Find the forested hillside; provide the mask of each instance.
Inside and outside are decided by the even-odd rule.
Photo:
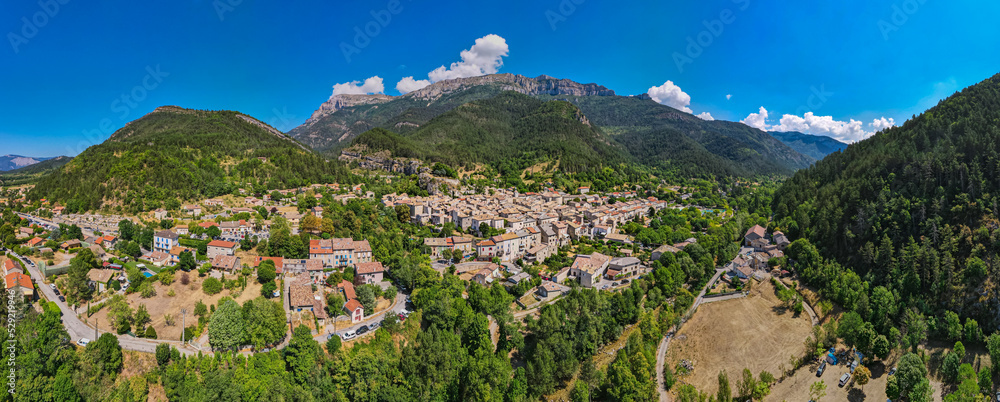
[[[134,212],[158,208],[166,200],[188,200],[229,194],[242,187],[257,190],[287,188],[319,182],[345,181],[349,174],[340,162],[328,162],[312,151],[263,123],[234,111],[201,111],[170,107],[162,107],[116,131],[105,143],[90,147],[63,167],[42,178],[28,197],[33,199],[45,198],[66,204],[68,211],[96,209],[104,205],[121,206],[123,211]]]
[[[644,97],[542,96],[543,99],[564,99],[578,106],[595,126],[600,127],[626,148],[641,163],[678,170],[684,174],[702,176],[706,175],[748,177],[759,175],[790,174],[797,169],[808,166],[812,159],[801,154],[764,132],[741,123],[722,121],[705,121],[694,116],[655,102]]]
[[[473,168],[478,164],[491,164],[504,171],[503,165],[515,164],[518,170],[543,161],[558,161],[561,170],[572,173],[597,170],[601,167],[625,162],[629,159],[618,144],[608,139],[589,125],[581,111],[568,102],[554,101],[546,102],[513,92],[506,92],[496,97],[468,103],[433,119],[416,131],[403,136],[379,129],[369,131],[356,138],[353,144],[363,144],[371,149],[390,149],[394,156],[418,158],[425,161],[440,162],[457,167]]]
[[[895,302],[888,318],[899,318],[910,306],[923,313],[940,316],[945,310],[995,325],[998,321],[997,284],[1000,279],[1000,225],[1000,127],[1000,74],[942,101],[935,107],[905,123],[829,156],[812,167],[798,172],[774,196],[775,217],[791,236],[808,238],[823,254],[854,270],[872,285],[884,287]]]
[[[769,132],[770,135],[779,140],[798,152],[810,157],[816,160],[820,160],[831,153],[845,149],[848,145],[830,137],[819,135],[813,135],[796,132]]]

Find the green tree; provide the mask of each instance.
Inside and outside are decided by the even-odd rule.
[[[900,397],[912,400],[916,397],[920,397],[919,392],[923,391],[919,387],[921,382],[927,382],[927,370],[921,358],[917,355],[913,353],[906,353],[900,360],[896,375],[898,388]],[[916,392],[917,395],[911,395],[911,392]]]
[[[218,226],[212,225],[214,226],[210,226],[206,229],[205,233],[208,237],[213,239],[219,237],[221,234],[221,230]]]
[[[825,382],[821,380],[811,384],[809,390],[810,400],[819,402],[826,394],[826,386]]]
[[[748,399],[752,398],[757,384],[756,380],[750,370],[745,368],[742,373],[742,377],[737,383],[737,390],[740,398],[744,399]]]
[[[245,336],[245,323],[241,309],[237,303],[231,299],[226,298],[219,305],[216,311],[212,314],[209,326],[209,343],[213,349],[220,350],[233,350],[240,346]]]
[[[285,350],[285,359],[288,369],[296,383],[304,384],[319,368],[316,362],[322,358],[320,345],[312,337],[311,332],[307,326],[299,325],[293,332],[293,336]]]
[[[179,259],[178,268],[186,272],[189,272],[197,267],[197,263],[191,251],[187,250],[181,252]]]
[[[155,354],[157,361],[158,365],[161,367],[165,366],[170,360],[170,348],[169,344],[165,343],[159,343],[156,348]]]
[[[342,342],[339,336],[330,336],[326,343],[326,348],[328,353],[332,355],[336,355],[340,350]]]
[[[205,293],[209,295],[213,295],[218,293],[222,291],[223,286],[222,282],[217,279],[213,277],[207,277],[202,284],[202,288]]]
[[[724,369],[718,375],[718,389],[716,399],[719,402],[732,402],[732,396],[731,385],[727,374]]]
[[[276,267],[274,261],[267,259],[269,260],[263,260],[259,265],[257,269],[257,279],[259,283],[264,284],[275,281],[276,275]]]
[[[872,353],[880,359],[884,359],[888,357],[891,351],[888,339],[883,335],[878,335],[873,342],[872,347]]]
[[[854,379],[857,384],[862,386],[862,392],[864,387],[868,382],[871,378],[871,372],[867,367],[863,366],[859,366],[854,372]]]
[[[572,402],[590,402],[590,394],[589,385],[585,382],[581,380],[577,380],[574,384],[573,388],[571,392],[570,398]]]
[[[98,371],[107,374],[115,374],[120,373],[123,367],[123,357],[122,350],[117,337],[109,333],[104,333],[95,341],[87,345],[85,352],[88,362],[98,369]]]

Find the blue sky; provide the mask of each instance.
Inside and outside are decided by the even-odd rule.
[[[158,2],[57,0],[19,1],[0,2],[0,102],[0,152],[36,156],[73,155],[107,138],[112,131],[164,104],[193,108],[240,110],[287,131],[302,122],[330,95],[335,84],[381,77],[386,95],[399,95],[395,85],[405,76],[424,81],[433,69],[462,61],[460,53],[490,34],[501,37],[505,52],[497,71],[531,76],[546,75],[602,84],[623,95],[653,92],[661,102],[719,119],[741,121],[767,129],[797,129],[853,141],[872,134],[874,119],[892,119],[897,125],[956,91],[1000,72],[1000,32],[995,27],[1000,3],[940,0],[801,2],[750,0],[615,2],[583,0],[481,1],[472,2],[372,1],[320,1],[206,0]],[[377,33],[360,39],[355,29]],[[344,44],[358,48],[345,57]]]

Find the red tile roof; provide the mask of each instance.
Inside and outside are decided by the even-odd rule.
[[[363,307],[361,303],[356,299],[351,298],[345,305],[344,308],[347,312],[354,314],[353,313],[359,308],[363,310]]]
[[[10,289],[14,287],[19,285],[26,288],[33,289],[33,284],[31,280],[30,276],[20,273],[14,272],[6,275],[5,279],[6,289]]]
[[[372,274],[382,272],[384,272],[384,268],[381,262],[375,261],[374,262],[360,263],[356,263],[356,274]]]
[[[218,240],[214,240],[209,243],[208,242],[208,246],[214,247],[229,248],[234,248],[237,244],[233,242]]]

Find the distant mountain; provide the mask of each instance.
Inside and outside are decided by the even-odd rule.
[[[821,160],[827,155],[847,148],[848,144],[836,140],[830,137],[818,135],[813,135],[797,132],[769,132],[769,134],[786,144],[798,152],[811,157],[817,160]]]
[[[58,169],[67,163],[73,158],[65,156],[61,156],[53,158],[48,158],[44,161],[21,168],[3,172],[0,172],[0,186],[12,186],[32,183],[41,177]]]
[[[687,175],[716,175],[745,176],[778,174],[784,176],[809,165],[814,159],[801,154],[762,131],[737,123],[701,120],[694,116],[655,102],[647,97],[624,97],[603,86],[544,76],[533,78],[510,74],[497,74],[477,77],[440,81],[424,88],[401,96],[373,95],[334,95],[326,102],[302,125],[290,131],[290,136],[328,155],[338,155],[340,150],[350,145],[354,137],[373,128],[382,128],[405,137],[420,130],[436,118],[460,106],[472,102],[494,98],[511,91],[546,101],[563,100],[574,104],[591,123],[594,130],[610,139],[612,148],[622,147],[632,160],[651,165],[663,166]],[[490,141],[490,131],[482,131],[483,141]],[[489,155],[471,155],[477,159],[491,158]]]
[[[4,155],[0,157],[0,171],[8,171],[25,167],[47,160],[52,159],[51,157],[29,157],[17,155]]]
[[[68,210],[88,210],[104,206],[119,207],[126,211],[142,211],[159,207],[163,201],[174,199],[182,201],[212,197],[233,193],[240,187],[258,191],[294,187],[315,183],[342,180],[348,177],[346,167],[337,161],[329,162],[311,150],[270,126],[252,117],[233,111],[204,111],[165,106],[125,125],[104,142],[90,147],[64,166],[41,178],[28,197],[33,199],[46,198],[66,205]]]

